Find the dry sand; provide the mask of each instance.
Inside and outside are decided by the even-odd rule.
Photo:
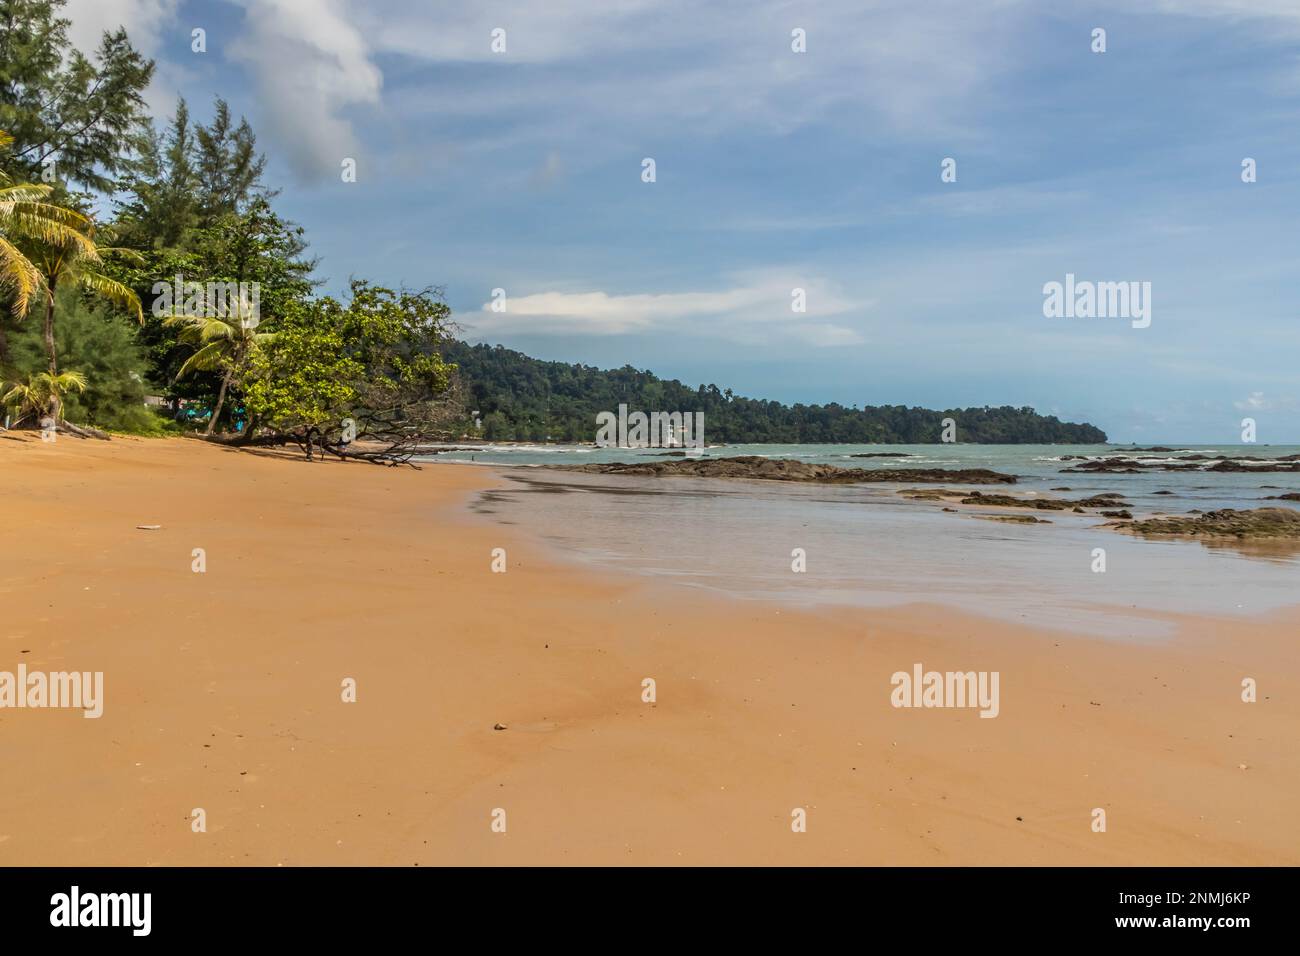
[[[272,458],[183,440],[41,441],[0,434],[0,669],[104,671],[104,717],[93,721],[72,710],[0,710],[0,865],[361,864],[1300,864],[1299,614],[1254,621],[1185,620],[1175,640],[1147,647],[1011,627],[937,607],[813,613],[697,596],[670,585],[589,573],[547,557],[520,532],[467,516],[466,497],[500,482],[488,468],[436,464],[418,471]],[[1000,670],[1001,716],[987,720],[968,709],[893,709],[889,676],[920,661],[930,670]],[[1259,680],[1259,702],[1240,701],[1242,677]],[[507,548],[508,573],[490,572],[494,547]],[[792,809],[807,810],[807,833],[791,832]],[[192,572],[192,548],[206,549],[207,573]],[[357,703],[341,701],[342,680],[357,680]],[[657,703],[640,701],[645,677],[657,681]],[[493,809],[506,810],[506,833],[491,831]],[[1107,810],[1106,833],[1090,829],[1096,807]],[[206,811],[207,833],[192,832],[193,809]]]

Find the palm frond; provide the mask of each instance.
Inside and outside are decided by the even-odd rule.
[[[33,263],[14,245],[5,238],[0,235],[0,287],[9,290],[14,299],[12,311],[16,318],[23,318],[29,311],[33,297],[46,287],[43,276]]]
[[[33,240],[42,244],[70,251],[77,257],[94,262],[99,259],[95,245],[88,232],[93,224],[89,219],[76,211],[51,204],[24,200],[8,202],[0,201],[0,225],[6,233],[16,238]]]
[[[191,344],[207,343],[219,340],[232,341],[236,338],[238,328],[227,319],[220,317],[210,317],[186,314],[180,315],[175,314],[164,319],[164,325],[170,326],[179,325],[184,326],[179,337],[181,341]]]
[[[22,383],[15,383],[12,388],[0,397],[0,403],[15,403],[30,404],[34,403],[36,399],[36,395],[33,389],[29,385]]]
[[[201,348],[189,357],[176,374],[177,381],[196,371],[212,371],[221,367],[221,362],[227,350],[226,343],[219,341],[213,341]]]
[[[52,190],[50,185],[23,183],[21,184],[13,184],[0,187],[0,203],[15,202],[30,202],[40,201],[47,197]]]
[[[145,265],[147,260],[137,251],[126,247],[97,246],[97,252],[102,256],[106,255],[120,258],[128,260],[136,264]]]
[[[75,370],[69,370],[52,377],[49,373],[42,373],[48,381],[51,392],[64,393],[72,391],[82,392],[87,388],[87,380],[83,372]]]
[[[122,306],[135,313],[139,322],[143,324],[143,312],[138,296],[127,286],[102,274],[87,270],[78,273],[77,281],[86,289],[114,303]]]

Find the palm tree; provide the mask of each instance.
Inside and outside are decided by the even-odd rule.
[[[0,172],[0,290],[12,297],[12,313],[17,320],[25,317],[35,297],[46,290],[44,275],[19,245],[32,243],[78,250],[80,255],[94,258],[95,250],[89,235],[93,228],[91,220],[77,211],[44,201],[52,190],[48,185],[14,183],[8,176]],[[0,324],[0,362],[5,359],[8,347]],[[7,147],[13,140],[9,134],[0,131],[0,149]]]
[[[29,410],[38,416],[47,411],[57,424],[61,419],[64,397],[70,393],[84,391],[87,385],[84,375],[77,371],[68,371],[57,375],[44,372],[30,374],[26,383],[15,383],[11,389],[0,397],[0,403],[19,405],[19,422]]]
[[[34,242],[35,252],[30,256],[44,278],[46,304],[43,330],[50,375],[58,375],[54,335],[56,302],[56,293],[60,283],[71,282],[85,290],[135,313],[137,320],[143,325],[143,313],[138,296],[128,287],[98,271],[103,256],[113,254],[143,261],[142,256],[131,250],[99,246],[94,243],[94,222],[86,219],[88,225],[82,230],[73,230],[79,238],[74,241]]]
[[[256,324],[249,322],[242,303],[227,316],[210,317],[191,315],[173,315],[164,320],[164,325],[182,327],[178,340],[197,349],[179,369],[175,377],[177,381],[193,372],[223,369],[224,373],[215,406],[205,430],[207,437],[212,434],[221,413],[229,386],[237,373],[242,373],[254,351],[274,340],[275,333],[259,333],[255,331]]]

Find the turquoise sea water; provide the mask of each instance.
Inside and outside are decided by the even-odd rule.
[[[782,482],[588,475],[538,467],[543,464],[644,460],[662,450],[550,446],[487,446],[436,457],[493,465],[510,481],[507,489],[483,494],[473,507],[486,519],[518,525],[551,547],[557,556],[604,569],[620,569],[743,598],[799,604],[885,605],[923,601],[1117,639],[1154,639],[1173,633],[1163,614],[1170,612],[1231,615],[1252,614],[1300,603],[1300,546],[1240,547],[1181,540],[1145,540],[1107,530],[1099,515],[1034,511],[1051,525],[1013,525],[943,511],[938,503],[907,500],[896,492],[909,483],[838,486]],[[1145,472],[1137,474],[1063,474],[1065,455],[1171,458],[1188,453],[1273,458],[1300,453],[1300,446],[1170,446],[1172,453],[1135,453],[1122,446],[927,446],[752,445],[708,449],[710,455],[754,454],[867,468],[987,468],[1019,476],[1016,486],[984,486],[981,490],[1079,497],[1118,491],[1138,515],[1221,508],[1300,507],[1300,502],[1267,501],[1268,496],[1300,491],[1300,473]],[[795,547],[807,554],[807,572],[790,570]],[[909,453],[909,458],[852,458],[853,453]],[[1106,550],[1106,572],[1093,572],[1096,547]]]

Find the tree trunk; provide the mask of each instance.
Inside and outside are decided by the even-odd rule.
[[[57,362],[55,346],[54,329],[55,295],[56,279],[50,278],[43,326],[44,342],[48,358],[48,369],[51,376],[57,376]]]
[[[227,369],[224,376],[220,387],[216,405],[213,412],[205,433],[206,437],[212,435],[223,406],[228,386],[232,375],[231,370]]]

